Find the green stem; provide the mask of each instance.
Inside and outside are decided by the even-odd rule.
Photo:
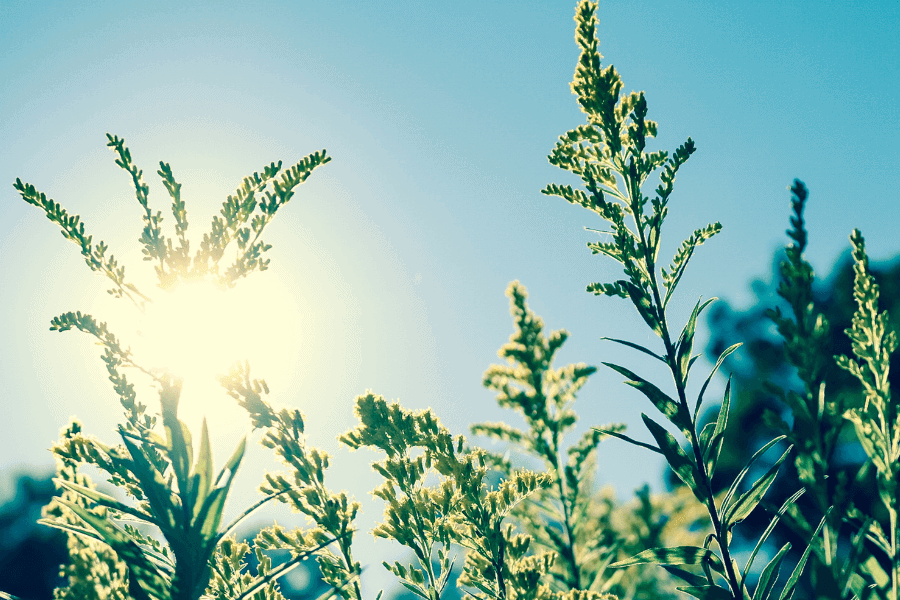
[[[348,573],[353,573],[354,569],[354,563],[352,558],[351,547],[345,530],[340,539],[339,544],[344,560],[346,564]],[[361,590],[358,576],[354,575],[353,587],[354,595],[357,600],[362,600]],[[346,529],[344,526],[342,529]]]
[[[575,555],[575,537],[573,525],[571,521],[571,513],[567,498],[565,484],[561,475],[560,466],[560,461],[558,455],[558,448],[557,431],[553,431],[553,444],[555,456],[555,467],[557,475],[557,486],[563,511],[565,531],[568,544],[566,548],[561,549],[568,564],[572,577],[570,582],[570,586],[581,591],[581,582],[580,569],[577,563]]]
[[[498,589],[498,596],[499,600],[507,600],[507,595],[506,584],[503,569],[505,558],[505,548],[506,540],[502,533],[501,524],[501,520],[498,520],[495,525],[495,531],[500,542],[494,566],[497,575]]]
[[[898,586],[900,586],[900,556],[898,556],[898,547],[897,531],[898,523],[896,507],[898,503],[896,497],[892,501],[893,506],[889,510],[891,533],[891,550],[892,572],[891,576],[892,582],[892,587],[891,600],[898,600]]]
[[[637,197],[640,193],[639,182],[624,174],[632,199],[632,211],[644,256],[645,265],[650,279],[651,288],[668,360],[669,366],[672,373],[680,404],[689,411],[683,376],[670,335],[656,277],[655,262],[645,236]],[[713,526],[731,591],[735,598],[741,598],[743,594],[734,569],[728,546],[727,532],[723,531],[716,506],[710,479],[706,469],[696,431],[696,423],[690,429],[690,440],[698,473],[701,479],[700,483],[706,492],[706,506]],[[893,600],[899,600],[896,596]]]

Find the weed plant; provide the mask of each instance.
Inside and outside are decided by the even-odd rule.
[[[793,314],[771,313],[805,387],[803,394],[785,393],[794,423],[758,450],[722,494],[711,486],[728,426],[730,382],[712,423],[698,420],[710,382],[738,342],[724,350],[699,387],[688,378],[698,356],[692,352],[698,318],[713,300],[698,301],[683,327],[671,323],[666,310],[695,250],[722,229],[718,222],[699,228],[680,245],[667,268],[659,262],[660,243],[676,174],[696,149],[691,138],[671,153],[646,149],[656,131],[643,92],[622,93],[623,83],[613,66],[602,67],[596,34],[596,4],[583,0],[576,9],[576,40],[581,50],[572,88],[588,121],[560,137],[548,160],[581,179],[584,188],[552,184],[543,191],[595,212],[610,228],[588,248],[621,264],[624,278],[588,285],[589,293],[628,299],[657,340],[652,348],[628,340],[608,339],[664,363],[672,381],[658,385],[619,364],[604,363],[645,396],[658,414],[641,414],[653,442],[637,441],[616,424],[593,428],[567,447],[563,438],[576,426],[575,395],[597,368],[580,363],[554,369],[552,360],[569,335],[563,330],[544,335],[542,320],[528,309],[525,288],[516,281],[508,288],[515,331],[500,353],[506,364],[489,367],[483,385],[496,392],[499,404],[523,414],[524,430],[501,423],[474,424],[471,432],[517,446],[531,460],[524,469],[449,432],[431,410],[411,411],[370,391],[356,398],[357,426],[339,437],[350,448],[368,448],[382,457],[371,465],[384,480],[373,493],[384,502],[384,517],[371,533],[406,546],[413,560],[383,564],[410,592],[426,600],[445,598],[458,554],[464,556],[457,584],[468,596],[485,600],[598,600],[604,598],[669,598],[681,593],[705,600],[792,598],[811,556],[817,597],[898,599],[899,571],[897,478],[900,474],[900,425],[886,375],[898,341],[878,303],[878,287],[870,273],[862,234],[852,232],[857,311],[849,331],[854,356],[827,357],[820,343],[827,325],[811,303],[812,270],[802,257],[807,240],[802,217],[807,191],[799,181],[793,187],[792,239],[779,290]],[[141,364],[105,323],[81,312],[68,312],[51,320],[52,331],[76,329],[96,338],[124,415],[115,445],[102,442],[72,420],[52,449],[58,463],[58,494],[45,509],[43,522],[68,533],[67,585],[55,591],[56,599],[177,600],[276,600],[282,597],[276,580],[307,558],[314,557],[332,594],[348,600],[368,599],[360,584],[361,563],[352,550],[360,502],[324,484],[330,456],[306,443],[301,411],[271,406],[266,381],[250,377],[250,364],[238,364],[219,380],[287,471],[267,474],[259,489],[263,497],[231,523],[222,523],[223,509],[247,444],[244,437],[220,471],[214,471],[207,426],[201,425],[198,444],[178,415],[182,383],[173,373]],[[149,206],[149,190],[121,137],[107,136],[118,165],[130,174],[143,215],[142,245],[145,260],[153,263],[161,291],[202,278],[228,289],[269,264],[262,232],[305,180],[331,158],[322,150],[283,171],[280,161],[241,181],[192,255],[185,204],[170,165],[161,162],[158,172],[172,201],[175,235],[162,234],[162,215]],[[645,488],[626,506],[594,485],[597,444],[610,437],[661,455],[684,486],[670,494],[653,498]],[[94,243],[81,220],[18,178],[14,186],[25,201],[41,209],[81,251],[87,265],[112,281],[111,294],[142,308],[154,300],[131,283],[105,243]],[[753,512],[766,509],[765,495],[788,459],[794,462],[803,485],[781,505],[769,507],[769,522],[742,564],[737,562],[734,529]],[[270,500],[282,502],[306,517],[306,526],[289,529],[272,524],[248,542],[234,539],[235,526]],[[850,422],[869,459],[858,473],[833,481],[828,478],[835,440],[844,422]],[[829,400],[821,374],[832,363],[860,381],[864,396],[855,404]],[[782,520],[808,541],[785,582],[778,581],[791,544],[770,552],[765,543]],[[871,471],[882,506],[875,515],[856,506],[850,488],[863,485]],[[150,379],[160,394],[158,411],[141,402],[125,370]],[[82,470],[91,464],[126,495],[123,501],[99,490]],[[804,493],[815,500],[815,519],[800,513],[795,502]],[[776,456],[754,480],[755,464],[771,452]],[[653,197],[643,195],[649,178],[660,171]],[[289,550],[289,558],[276,564],[269,552]],[[233,241],[236,258],[227,266],[221,262]],[[251,551],[259,564],[252,573],[246,563]]]

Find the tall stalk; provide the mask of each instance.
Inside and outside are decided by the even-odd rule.
[[[657,445],[645,444],[615,431],[603,432],[663,455],[672,469],[706,508],[713,528],[703,547],[651,548],[613,566],[623,567],[644,563],[660,563],[690,586],[678,588],[700,598],[750,598],[745,582],[753,561],[789,503],[778,510],[740,574],[729,547],[733,527],[746,518],[759,504],[791,450],[789,446],[760,479],[745,487],[744,479],[755,460],[786,438],[782,435],[763,446],[740,473],[719,503],[711,484],[726,428],[731,389],[728,385],[716,422],[697,430],[698,416],[706,389],[725,358],[739,347],[737,343],[724,351],[702,386],[692,410],[686,396],[690,370],[698,356],[691,355],[697,318],[713,300],[698,301],[676,341],[665,311],[695,249],[722,229],[718,222],[696,230],[678,249],[669,267],[656,269],[662,229],[677,172],[696,149],[690,138],[672,153],[646,150],[647,139],[656,136],[657,124],[647,118],[647,103],[643,92],[621,94],[622,82],[613,66],[602,68],[596,35],[596,3],[585,0],[578,4],[576,41],[582,49],[572,86],[588,122],[563,135],[548,158],[552,164],[580,176],[586,190],[552,184],[543,191],[593,211],[610,224],[611,230],[597,232],[612,239],[587,244],[593,253],[611,257],[622,265],[625,278],[612,282],[591,284],[586,289],[593,294],[629,298],[644,321],[660,339],[664,348],[661,354],[639,344],[619,339],[611,339],[665,363],[673,378],[675,399],[622,365],[603,363],[627,378],[626,383],[641,391],[683,435],[691,448],[688,454],[668,430],[645,414],[641,416]],[[771,595],[782,562],[790,547],[787,543],[764,568],[752,600],[763,600]],[[808,547],[782,592],[781,599],[791,597],[810,551]],[[649,176],[661,167],[662,171],[654,199],[644,196],[642,188]],[[674,565],[699,565],[704,576]],[[711,547],[715,540],[718,553]]]
[[[889,530],[887,537],[877,521],[871,522],[866,533],[868,538],[886,554],[890,562],[890,600],[898,600],[900,584],[900,549],[898,545],[898,480],[900,476],[900,407],[891,401],[890,383],[888,379],[891,355],[898,345],[897,335],[891,326],[887,311],[878,311],[879,288],[869,270],[864,238],[858,229],[850,237],[853,248],[854,270],[855,276],[853,293],[858,307],[853,317],[852,325],[846,332],[852,342],[853,360],[844,355],[836,357],[838,366],[848,371],[861,382],[865,396],[864,406],[846,411],[843,416],[852,423],[862,446],[877,471],[876,483],[879,495],[889,514]]]

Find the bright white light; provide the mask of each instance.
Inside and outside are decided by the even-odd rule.
[[[210,280],[183,282],[171,292],[156,290],[135,327],[134,313],[130,310],[133,335],[123,336],[132,350],[135,363],[146,369],[159,369],[181,378],[183,383],[178,417],[189,425],[195,436],[199,435],[201,421],[206,417],[214,443],[217,438],[228,445],[248,430],[249,421],[246,414],[218,383],[218,376],[226,374],[236,362],[249,360],[252,378],[261,378],[274,385],[273,391],[285,393],[279,381],[298,369],[301,314],[290,291],[275,278],[262,276],[250,281],[242,281],[233,289],[222,289]],[[150,397],[142,400],[155,412],[156,402]],[[116,301],[120,308],[129,308],[121,301]]]
[[[163,369],[190,382],[214,382],[217,375],[225,373],[234,362],[248,358],[247,353],[254,340],[249,315],[253,314],[253,307],[245,304],[247,299],[233,290],[223,290],[211,281],[182,282],[173,292],[159,292],[152,304],[148,304],[140,331],[139,362],[152,369]]]

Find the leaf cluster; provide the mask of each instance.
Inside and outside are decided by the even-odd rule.
[[[545,335],[543,321],[527,306],[527,291],[521,283],[513,281],[506,290],[516,330],[498,353],[507,364],[491,366],[482,377],[484,386],[496,392],[498,405],[519,412],[524,418],[527,429],[521,430],[503,422],[474,424],[470,429],[473,433],[508,443],[541,466],[551,478],[551,483],[518,506],[514,514],[537,545],[557,556],[550,571],[552,588],[560,592],[576,590],[612,593],[621,597],[666,596],[665,584],[658,578],[609,568],[610,564],[628,555],[629,549],[655,544],[672,534],[673,527],[665,527],[669,520],[680,525],[679,530],[690,528],[698,516],[673,499],[651,498],[647,489],[639,492],[636,504],[622,507],[614,498],[595,489],[594,476],[598,466],[597,449],[601,440],[624,431],[624,424],[614,424],[588,429],[569,448],[564,448],[564,438],[576,428],[577,416],[573,407],[576,396],[597,368],[580,363],[553,369],[553,358],[569,336],[562,329]],[[513,472],[512,463],[499,453],[487,453],[491,464],[506,478]],[[661,513],[664,504],[670,513],[664,517]]]
[[[593,253],[605,255],[621,263],[625,279],[587,286],[591,293],[628,298],[649,328],[662,340],[662,352],[624,340],[610,340],[635,349],[665,364],[671,374],[674,396],[627,368],[614,363],[603,363],[626,378],[626,383],[641,392],[687,442],[687,450],[665,426],[644,413],[642,418],[655,443],[642,442],[616,431],[608,434],[662,455],[672,470],[707,511],[712,529],[702,546],[664,547],[649,549],[612,566],[623,567],[649,562],[669,565],[669,571],[689,584],[678,589],[699,598],[742,598],[749,596],[747,575],[758,550],[753,552],[742,572],[731,557],[732,529],[758,507],[792,448],[787,448],[762,476],[751,483],[743,483],[755,461],[785,438],[777,437],[761,448],[734,480],[723,498],[719,501],[711,485],[727,427],[730,392],[728,385],[715,421],[699,429],[698,418],[707,386],[727,356],[738,348],[738,343],[726,349],[720,356],[690,407],[687,395],[690,371],[697,357],[692,354],[697,318],[712,301],[698,301],[677,339],[670,330],[666,309],[695,249],[722,229],[718,223],[699,228],[678,248],[669,267],[656,270],[662,229],[677,172],[696,149],[690,138],[672,154],[646,151],[646,141],[657,133],[657,125],[647,119],[647,103],[643,93],[622,94],[622,81],[613,66],[603,68],[596,38],[596,4],[584,0],[576,10],[576,40],[582,51],[572,86],[588,122],[562,136],[549,157],[550,163],[580,176],[586,190],[575,190],[568,186],[550,185],[544,191],[591,210],[611,225],[611,241],[588,244]],[[770,596],[788,546],[779,551],[767,565],[752,597],[761,600]],[[808,549],[781,593],[781,599],[790,597],[808,556]],[[650,174],[661,167],[660,183],[652,200],[641,189]],[[758,540],[757,549],[765,542],[781,515],[776,512],[766,533]],[[672,565],[697,565],[703,570],[701,575]]]
[[[698,300],[680,332],[670,322],[666,310],[695,250],[721,230],[719,222],[697,228],[680,244],[667,267],[659,263],[662,231],[678,171],[696,150],[691,138],[672,152],[647,150],[648,141],[658,133],[643,92],[622,93],[623,82],[613,66],[602,67],[596,32],[596,3],[582,0],[576,9],[576,41],[581,51],[571,88],[588,121],[560,137],[548,160],[581,179],[584,189],[552,183],[542,191],[597,213],[610,227],[588,248],[621,264],[622,279],[589,284],[588,292],[627,299],[658,338],[655,349],[628,340],[605,338],[665,364],[672,381],[660,386],[623,365],[603,362],[650,402],[659,415],[641,414],[652,441],[633,439],[619,423],[590,429],[566,449],[562,440],[578,423],[573,401],[596,369],[581,362],[554,369],[553,360],[569,335],[564,329],[545,334],[542,320],[528,308],[526,288],[514,281],[507,289],[516,331],[498,353],[507,363],[488,368],[482,383],[497,394],[498,403],[523,415],[524,430],[504,423],[474,424],[471,432],[512,444],[541,466],[543,472],[515,467],[509,457],[467,446],[464,436],[453,436],[431,410],[412,411],[371,392],[356,397],[357,426],[339,437],[350,449],[369,448],[385,456],[371,465],[384,481],[372,493],[385,503],[383,519],[371,533],[409,548],[415,562],[383,562],[407,590],[426,600],[440,600],[448,588],[458,550],[465,552],[457,585],[479,600],[605,600],[621,596],[661,598],[672,591],[643,565],[660,564],[681,592],[702,600],[790,600],[811,556],[820,598],[900,598],[900,413],[890,393],[890,359],[899,342],[887,312],[879,310],[879,288],[870,270],[862,234],[852,233],[855,312],[848,334],[853,356],[828,357],[825,348],[830,326],[812,300],[813,269],[803,256],[808,237],[802,215],[808,192],[802,182],[794,181],[790,238],[778,293],[792,309],[788,316],[776,309],[770,313],[804,388],[801,393],[769,387],[795,413],[792,426],[770,414],[767,419],[782,433],[761,445],[719,494],[713,482],[730,426],[731,380],[710,423],[700,420],[705,394],[716,373],[741,344],[725,347],[698,390],[689,388],[698,318],[714,300]],[[67,532],[71,563],[64,568],[69,584],[55,592],[57,598],[144,600],[283,600],[276,580],[313,556],[330,591],[346,600],[364,600],[352,546],[360,503],[324,485],[330,456],[306,443],[304,418],[300,410],[271,406],[266,381],[251,378],[249,364],[238,364],[219,381],[288,472],[265,474],[260,500],[225,525],[224,506],[247,448],[245,436],[217,472],[205,420],[195,449],[193,434],[178,415],[183,383],[169,374],[141,367],[105,323],[78,311],[53,318],[51,330],[79,330],[98,340],[112,385],[126,413],[115,446],[103,443],[71,421],[52,450],[58,463],[58,495],[45,509],[43,522]],[[274,216],[317,167],[331,160],[324,151],[311,154],[287,170],[278,161],[242,180],[191,255],[186,206],[171,167],[162,161],[158,172],[171,199],[175,235],[162,233],[163,214],[150,208],[148,188],[121,137],[107,135],[118,166],[129,173],[142,214],[141,242],[145,261],[153,263],[160,289],[171,290],[183,281],[209,277],[226,289],[269,263],[262,234]],[[612,437],[661,455],[683,487],[664,497],[652,497],[645,487],[626,508],[593,487],[599,441]],[[18,178],[14,186],[26,202],[40,208],[80,250],[88,266],[114,282],[110,293],[143,307],[150,299],[125,279],[125,272],[103,242],[94,243],[81,220]],[[250,542],[236,540],[231,534],[254,510],[275,499],[305,516],[307,528],[266,527]],[[868,459],[853,477],[830,482],[833,453],[845,422],[851,423]],[[858,381],[863,391],[859,405],[826,398],[825,381],[834,363]],[[735,528],[763,508],[770,513],[742,568],[736,560]],[[803,486],[777,505],[766,499],[790,454]],[[862,484],[871,472],[886,519],[858,507],[849,489]],[[158,411],[148,412],[122,368],[131,368],[150,378],[158,393]],[[773,532],[782,520],[804,540],[802,555],[790,561],[791,541],[768,553]],[[80,468],[96,468],[120,493],[118,497],[100,490]],[[816,527],[796,507],[804,495],[818,507]],[[660,178],[653,197],[644,195],[644,186],[657,171]],[[219,265],[232,241],[235,259],[225,268]],[[792,563],[792,574],[779,586],[781,568]],[[753,567],[760,556],[769,558],[761,570]],[[259,566],[252,573],[247,559],[252,554]],[[272,552],[290,555],[276,564]]]
[[[289,169],[282,170],[282,161],[265,166],[262,174],[256,173],[244,178],[236,191],[223,202],[220,214],[213,217],[209,233],[204,233],[198,249],[191,260],[190,241],[187,236],[189,223],[184,201],[181,196],[182,185],[176,180],[169,164],[161,161],[157,172],[172,201],[171,210],[175,223],[174,239],[165,235],[162,230],[163,217],[161,211],[154,211],[149,204],[149,186],[143,181],[143,171],[136,166],[123,138],[107,133],[108,145],[116,154],[116,164],[129,173],[138,203],[142,209],[143,230],[139,239],[145,261],[153,262],[160,288],[171,291],[178,283],[212,275],[221,286],[232,287],[239,280],[256,270],[262,271],[268,269],[269,261],[263,255],[272,247],[260,238],[278,210],[292,198],[298,186],[307,180],[315,169],[331,160],[324,150],[310,154]],[[127,297],[140,307],[151,299],[126,280],[124,266],[120,266],[104,242],[94,243],[79,215],[70,215],[62,206],[17,177],[14,187],[25,201],[43,210],[47,218],[59,226],[64,237],[78,245],[88,267],[112,280],[114,287],[108,292],[117,297]],[[237,250],[233,262],[222,270],[219,264],[232,240],[236,242]]]

